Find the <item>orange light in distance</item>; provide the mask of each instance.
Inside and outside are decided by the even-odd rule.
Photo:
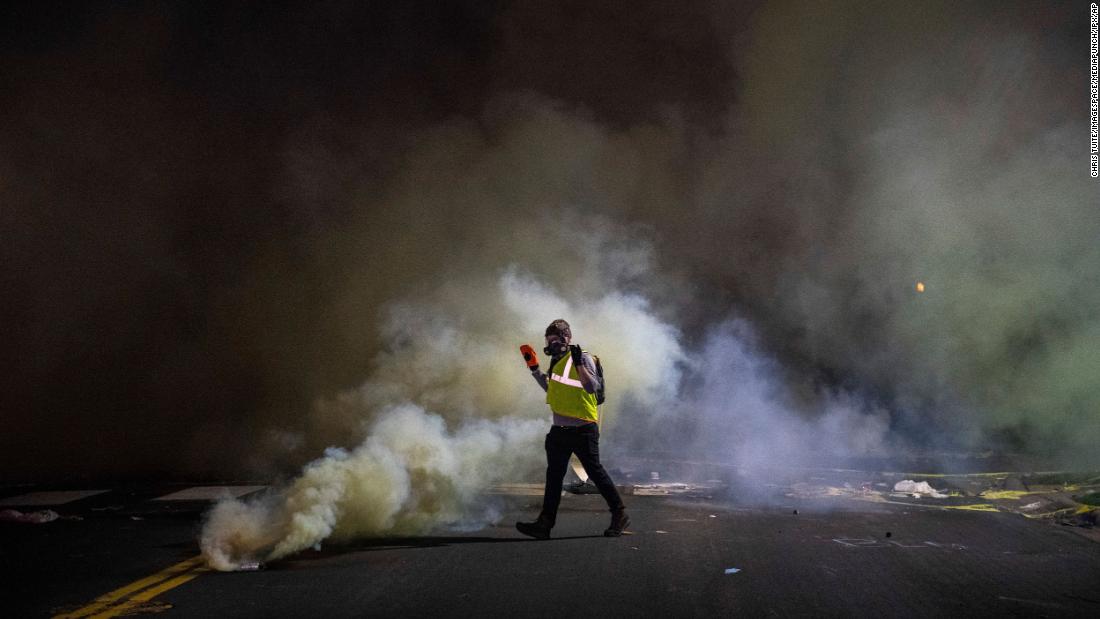
[[[918,281],[916,284],[916,291],[919,293],[923,293],[925,290],[925,286],[923,282]]]

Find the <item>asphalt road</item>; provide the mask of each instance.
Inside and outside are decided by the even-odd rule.
[[[613,540],[599,535],[609,519],[599,496],[567,496],[552,540],[532,541],[516,533],[511,522],[537,512],[536,497],[510,497],[502,524],[479,530],[403,539],[373,539],[308,551],[255,572],[222,573],[201,571],[197,556],[198,507],[190,505],[143,516],[87,511],[83,520],[61,520],[39,525],[0,523],[0,560],[4,569],[0,614],[9,617],[48,616],[83,609],[101,598],[97,611],[159,612],[172,617],[585,616],[1056,616],[1100,613],[1100,544],[1059,526],[1014,515],[829,499],[786,499],[760,507],[736,501],[674,497],[629,497],[634,534]],[[158,575],[122,593],[119,588]]]

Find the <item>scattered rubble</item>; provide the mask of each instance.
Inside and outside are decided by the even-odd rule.
[[[842,497],[852,498],[857,500],[878,502],[883,500],[881,494],[876,492],[867,492],[860,488],[855,488],[850,484],[846,484],[842,487],[807,483],[796,483],[791,485],[785,495],[790,498],[807,499]]]
[[[1100,525],[1100,508],[1092,508],[1084,507],[1071,514],[1065,514],[1061,515],[1057,518],[1057,522],[1062,525],[1089,528],[1093,528]]]
[[[656,496],[677,495],[698,498],[711,498],[719,486],[711,484],[702,484],[667,482],[663,483],[636,484],[632,486],[628,494],[639,496]]]
[[[924,496],[928,496],[934,498],[948,498],[947,494],[941,493],[932,488],[928,482],[924,481],[918,483],[912,480],[907,479],[896,483],[893,491],[903,493],[914,498],[920,498]]]
[[[650,484],[633,485],[633,494],[640,496],[657,496],[673,494],[683,494],[695,489],[693,485],[681,483],[652,483]]]
[[[1014,513],[1028,518],[1073,525],[1079,531],[1100,534],[1100,527],[1090,528],[1090,511],[1100,507],[1100,474],[1095,472],[989,473],[953,474],[879,472],[875,474],[854,470],[837,470],[828,475],[774,487],[782,490],[785,496],[797,499],[850,500],[895,503],[939,509]]]
[[[23,512],[13,509],[0,510],[0,521],[12,522],[28,524],[41,524],[51,522],[60,518],[60,514],[50,509],[32,512]]]

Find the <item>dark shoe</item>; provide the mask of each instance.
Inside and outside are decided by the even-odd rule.
[[[569,493],[578,495],[587,494],[595,495],[600,494],[598,487],[590,480],[584,482],[578,481],[571,484],[564,486],[564,490]]]
[[[550,533],[551,527],[546,524],[543,520],[540,519],[533,522],[517,522],[515,526],[518,531],[523,534],[534,538],[544,540],[550,538]]]
[[[626,515],[625,511],[620,511],[612,513],[611,525],[604,531],[604,537],[617,537],[622,535],[624,531],[630,524],[630,518]]]

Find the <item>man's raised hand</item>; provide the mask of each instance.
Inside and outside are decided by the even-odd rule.
[[[533,372],[538,371],[539,367],[539,362],[536,354],[533,348],[529,344],[525,344],[520,347],[520,350],[529,369]]]

